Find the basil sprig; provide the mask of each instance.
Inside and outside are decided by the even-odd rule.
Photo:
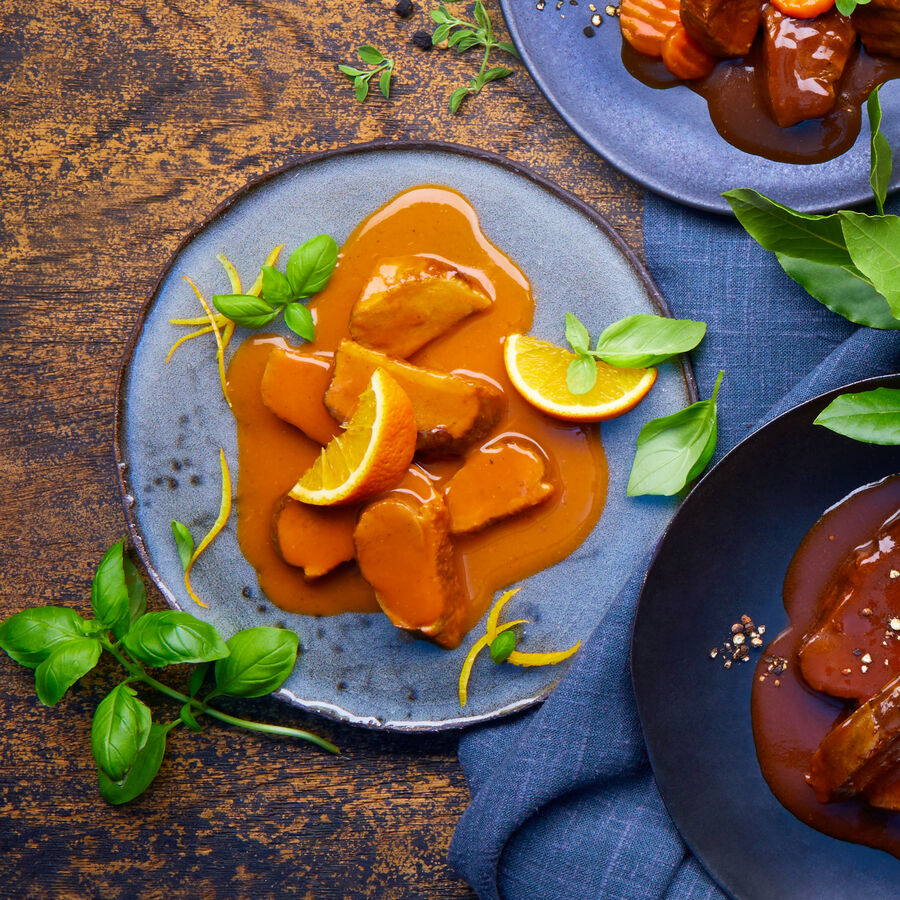
[[[656,366],[674,356],[694,349],[702,340],[706,332],[706,323],[689,320],[679,320],[661,316],[639,314],[626,317],[608,326],[600,335],[594,350],[590,350],[590,333],[573,313],[567,313],[565,321],[566,339],[576,356],[569,365],[567,373],[567,386],[571,393],[578,395],[589,392],[595,386],[597,375],[596,358],[619,368],[642,368]]]
[[[878,388],[870,391],[844,394],[837,397],[817,416],[813,423],[858,441],[884,445],[900,445],[900,389]]]
[[[123,666],[128,676],[111,690],[96,708],[91,731],[91,748],[97,768],[100,794],[111,804],[123,804],[142,794],[155,778],[164,755],[167,735],[179,723],[200,731],[199,719],[208,716],[242,728],[307,740],[332,753],[340,752],[332,743],[309,732],[237,718],[209,705],[211,699],[218,696],[259,697],[278,689],[294,668],[299,646],[295,632],[264,626],[239,631],[226,642],[213,626],[181,611],[146,612],[146,593],[139,573],[124,551],[124,542],[118,542],[104,555],[93,580],[90,600],[96,619],[84,618],[67,607],[48,606],[26,609],[0,622],[0,647],[15,661],[34,670],[37,696],[44,705],[54,706],[79,679],[95,668],[104,650]],[[138,695],[136,685],[154,689],[180,704],[179,716],[166,724],[153,723],[151,710]],[[187,694],[160,682],[146,671],[145,666],[157,668],[180,663],[198,664],[189,677]],[[201,700],[197,698],[210,672],[216,684]]]
[[[871,132],[870,161],[870,182],[879,214],[874,216],[846,210],[826,215],[803,214],[749,189],[732,190],[723,194],[743,227],[762,247],[773,252],[785,272],[812,296],[828,308],[855,323],[881,329],[900,329],[900,217],[884,214],[884,203],[892,171],[891,148],[880,130],[882,115],[877,87],[869,96],[867,106]]]
[[[714,453],[717,437],[717,397],[724,373],[720,370],[710,399],[699,401],[672,415],[651,420],[642,427],[637,440],[637,448],[627,487],[627,496],[654,495],[670,496],[679,492],[703,471]]]
[[[285,323],[296,334],[309,342],[315,339],[315,327],[313,316],[303,303],[326,286],[336,265],[339,249],[331,235],[320,234],[305,242],[290,255],[284,274],[272,266],[262,266],[262,288],[260,297],[244,294],[213,295],[213,301],[218,311],[239,325],[253,330],[268,326],[283,311]]]

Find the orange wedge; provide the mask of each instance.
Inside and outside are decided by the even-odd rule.
[[[292,498],[305,503],[323,506],[356,502],[369,498],[397,484],[406,472],[413,458],[417,433],[413,406],[407,395],[387,372],[379,368],[374,373],[343,433],[332,439],[323,449],[314,463],[300,478],[290,492]]]
[[[547,414],[570,421],[597,421],[612,418],[626,413],[639,403],[656,381],[656,368],[640,369],[617,368],[597,360],[597,382],[587,394],[575,395],[568,390],[566,376],[569,364],[576,357],[573,353],[545,341],[527,335],[513,334],[506,338],[504,360],[507,373],[517,391],[530,403]]]

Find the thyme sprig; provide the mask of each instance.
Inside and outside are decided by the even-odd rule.
[[[364,45],[358,48],[358,55],[365,64],[374,67],[368,70],[362,70],[346,65],[339,65],[338,69],[353,82],[357,101],[362,104],[368,96],[372,78],[378,74],[378,86],[385,99],[389,99],[391,82],[394,68],[394,58],[387,58],[381,52],[371,45]]]

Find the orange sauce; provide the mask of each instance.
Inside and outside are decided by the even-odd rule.
[[[444,257],[476,274],[494,301],[489,309],[468,318],[409,358],[416,365],[490,380],[504,392],[505,409],[490,435],[467,452],[471,453],[504,435],[522,436],[538,444],[547,458],[547,479],[557,488],[552,496],[538,506],[474,533],[453,538],[459,572],[471,600],[465,616],[467,630],[479,620],[495,592],[565,558],[583,542],[598,520],[606,497],[607,469],[597,426],[564,423],[545,416],[522,399],[508,381],[503,362],[503,341],[509,333],[530,331],[535,306],[529,282],[519,268],[483,235],[474,209],[462,195],[444,187],[424,186],[403,192],[361,223],[346,241],[328,286],[309,305],[316,322],[316,340],[301,349],[324,360],[348,334],[349,314],[381,258],[425,253]],[[317,455],[321,446],[270,412],[261,399],[260,384],[270,349],[288,345],[281,337],[255,335],[241,345],[228,368],[228,383],[238,430],[239,476],[237,493],[238,537],[242,552],[257,570],[261,589],[272,602],[285,610],[318,615],[378,610],[374,593],[351,562],[314,581],[282,561],[272,538],[273,510]],[[401,488],[425,499],[444,485],[463,463],[465,456],[434,460],[418,458]],[[321,397],[328,382],[323,369],[310,365],[309,385],[296,385],[296,391]]]

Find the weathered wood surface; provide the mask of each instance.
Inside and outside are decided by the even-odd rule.
[[[639,191],[579,143],[547,104],[520,65],[510,80],[493,86],[454,119],[446,110],[449,93],[471,75],[472,61],[412,47],[411,34],[427,27],[432,0],[417,0],[415,16],[401,21],[390,0],[0,0],[0,615],[34,604],[56,602],[87,610],[89,579],[102,551],[123,533],[123,518],[115,488],[112,440],[114,382],[125,339],[162,266],[190,227],[248,179],[310,152],[383,137],[450,140],[503,153],[566,186],[606,214],[634,246],[639,245]],[[472,893],[445,863],[449,839],[468,798],[451,737],[391,737],[314,721],[270,700],[236,705],[250,716],[321,730],[346,751],[338,760],[291,743],[214,727],[199,736],[175,733],[155,787],[137,803],[113,810],[97,796],[88,742],[91,713],[109,679],[94,673],[55,710],[36,702],[29,674],[2,657],[0,670],[0,895],[34,897],[262,897],[287,894],[311,897],[468,897]],[[358,106],[335,64],[355,61],[355,47],[370,41],[397,59],[394,97]],[[487,3],[499,22],[498,4]]]

